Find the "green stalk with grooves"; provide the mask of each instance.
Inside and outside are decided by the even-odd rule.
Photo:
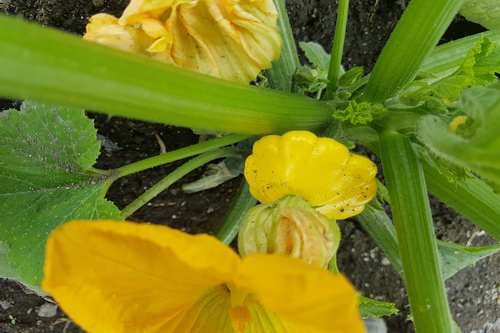
[[[367,99],[373,102],[382,102],[386,99],[393,96],[414,79],[423,62],[438,42],[461,7],[464,0],[412,0],[395,28],[376,63],[365,91]]]
[[[356,220],[375,242],[383,251],[395,270],[402,275],[402,265],[398,247],[398,245],[396,233],[391,223],[387,223],[388,217],[383,210],[380,210],[375,207],[375,203],[369,203],[363,211],[363,212],[355,217]]]
[[[340,76],[341,72],[341,66],[344,48],[347,25],[348,20],[349,6],[349,0],[339,0],[339,7],[338,5],[336,24],[335,33],[331,53],[331,58],[329,66],[328,80],[329,82],[327,88],[327,96],[331,97],[336,88],[338,80]]]
[[[85,41],[78,37],[13,18],[0,15],[0,97],[20,99],[32,99],[65,106],[89,109],[113,115],[180,126],[226,132],[252,134],[280,133],[292,129],[302,129],[313,130],[323,128],[330,120],[330,108],[325,104],[308,98],[221,80],[184,70],[139,56],[126,53]]]
[[[243,179],[239,192],[236,198],[234,198],[230,208],[225,218],[224,224],[220,228],[217,232],[216,237],[221,241],[229,245],[236,237],[239,231],[240,226],[244,219],[247,211],[251,208],[255,206],[256,201],[250,193],[248,183]]]
[[[392,212],[399,243],[399,250],[403,266],[404,278],[414,321],[417,332],[428,333],[453,333],[453,326],[443,279],[441,274],[436,239],[434,233],[431,213],[423,170],[417,155],[408,138],[396,132],[386,131],[381,134],[381,157],[385,176],[390,195]]]
[[[497,240],[500,241],[500,195],[496,194],[488,185],[479,179],[474,177],[470,177],[456,182],[451,182],[434,167],[424,162],[423,165],[428,186],[430,192],[456,211],[467,218]]]
[[[173,184],[194,170],[214,160],[226,157],[235,156],[240,156],[231,148],[221,148],[223,149],[214,150],[200,155],[190,160],[169,174],[164,178],[146,191],[121,211],[122,218],[126,219],[162,192],[169,188]]]
[[[113,181],[119,178],[159,166],[165,164],[200,154],[212,150],[239,142],[249,138],[249,136],[241,135],[228,135],[222,137],[213,139],[165,153],[132,163],[111,171]]]
[[[278,24],[281,34],[283,43],[280,58],[273,62],[272,68],[266,72],[266,76],[268,77],[270,84],[273,89],[289,92],[292,91],[293,76],[300,65],[295,39],[294,38],[287,11],[286,0],[273,0],[278,13]]]

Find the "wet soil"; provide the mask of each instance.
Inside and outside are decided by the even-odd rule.
[[[339,266],[366,296],[396,302],[402,313],[387,320],[390,332],[413,332],[411,322],[407,320],[408,306],[402,282],[381,252],[353,221],[341,222],[344,236],[339,253]],[[180,185],[195,179],[203,173],[203,168],[187,177],[134,214],[133,219],[165,224],[193,233],[214,232],[220,224],[240,181],[236,179],[212,190],[189,195],[182,192]],[[199,139],[190,130],[90,114],[105,142],[98,164],[99,168],[113,168],[160,153],[159,137],[165,144],[168,151],[194,143]],[[447,286],[453,313],[463,332],[484,333],[499,332],[498,277],[500,273],[500,256],[484,260],[471,268],[464,270],[448,281]],[[361,65],[370,70],[375,60],[406,5],[404,0],[362,0],[352,2],[346,47],[346,66]],[[0,279],[0,333],[82,332],[59,310],[55,311],[49,300],[31,294],[16,283]],[[78,34],[83,32],[88,17],[98,12],[106,12],[119,15],[129,0],[0,0],[0,11]],[[290,16],[297,40],[320,42],[326,49],[330,47],[335,15],[336,1],[322,0],[288,0]],[[433,198],[432,205],[437,235],[442,239],[472,245],[486,244],[490,241],[486,235]],[[174,163],[123,179],[114,184],[107,196],[121,208],[132,200],[178,165]],[[443,40],[449,40],[482,30],[481,28],[458,19]],[[0,100],[0,109],[18,106],[15,102]],[[495,321],[498,329],[493,328]]]

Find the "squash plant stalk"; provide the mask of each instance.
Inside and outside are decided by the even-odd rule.
[[[412,0],[391,35],[375,65],[366,89],[366,98],[373,102],[382,102],[386,99],[396,94],[414,79],[423,62],[437,44],[462,5],[463,0]]]
[[[111,171],[114,174],[113,181],[119,178],[136,173],[162,165],[193,156],[212,150],[239,142],[249,138],[251,136],[241,135],[229,135],[213,139],[165,153],[132,163]]]
[[[331,52],[331,58],[329,67],[328,80],[327,95],[331,97],[336,88],[338,80],[341,74],[341,65],[344,49],[345,40],[348,17],[349,9],[349,0],[340,0],[337,12],[337,16],[335,32],[334,39]]]
[[[271,69],[266,72],[271,88],[287,92],[292,91],[293,77],[297,69],[300,65],[300,61],[299,59],[295,41],[289,19],[286,6],[286,0],[273,0],[278,13],[278,25],[280,30],[283,43],[281,51],[281,55],[279,59],[273,62]]]
[[[424,162],[423,165],[428,186],[429,191],[438,198],[459,213],[484,230],[497,240],[500,240],[500,195],[493,192],[492,188],[481,180],[475,177],[469,177],[452,182],[439,172],[439,170]]]
[[[165,177],[141,195],[128,205],[120,212],[123,219],[127,218],[162,192],[167,189],[173,184],[194,170],[214,160],[226,157],[235,156],[240,156],[231,148],[221,148],[221,149],[210,151],[194,158],[179,167]]]
[[[451,333],[453,327],[443,278],[441,274],[436,239],[434,233],[431,213],[423,170],[416,154],[408,138],[396,132],[386,131],[381,134],[381,156],[384,172],[390,195],[392,212],[397,234],[405,281],[414,321],[417,332],[434,333]]]
[[[161,123],[222,132],[253,134],[280,133],[292,129],[305,129],[314,130],[326,126],[330,119],[330,108],[325,104],[312,99],[226,81],[184,70],[139,56],[122,52],[82,40],[78,37],[11,18],[0,16],[0,65],[4,70],[0,71],[0,96],[19,99],[32,99],[60,105],[95,110],[113,115]]]
[[[226,216],[223,224],[217,232],[216,237],[221,241],[228,245],[231,244],[238,234],[241,223],[243,222],[247,212],[250,208],[254,207],[257,201],[253,197],[250,193],[248,183],[243,179],[239,192],[236,198],[234,198],[230,208]]]

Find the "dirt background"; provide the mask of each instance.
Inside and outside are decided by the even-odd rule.
[[[344,235],[339,253],[339,266],[366,296],[395,302],[401,310],[401,314],[387,319],[390,332],[414,332],[411,323],[407,320],[408,304],[401,280],[389,265],[387,260],[375,245],[353,221],[341,222]],[[220,224],[240,181],[236,179],[215,189],[187,196],[180,189],[181,184],[196,179],[204,170],[198,170],[154,200],[134,215],[134,219],[170,225],[189,232],[213,232]],[[482,261],[473,267],[460,272],[446,283],[454,317],[464,332],[477,333],[500,333],[500,314],[498,288],[500,272],[500,255]],[[156,135],[160,137],[169,151],[197,142],[197,136],[187,129],[131,121],[119,118],[108,118],[101,115],[91,115],[95,120],[99,133],[107,139],[97,166],[101,168],[114,168],[159,153],[160,149]],[[360,0],[352,2],[346,47],[346,66],[361,65],[370,69],[406,5],[405,0]],[[81,332],[51,301],[32,295],[14,282],[0,279],[0,333],[57,332]],[[129,0],[0,0],[0,11],[78,34],[82,33],[89,16],[99,12],[106,12],[119,15]],[[326,0],[289,0],[289,11],[296,38],[301,41],[316,41],[329,49],[333,28],[335,23],[336,1]],[[433,199],[432,205],[437,234],[441,239],[471,245],[488,244],[491,240],[468,222]],[[119,207],[123,207],[175,167],[176,163],[122,179],[114,184],[108,195]],[[442,41],[446,41],[481,31],[479,26],[457,19]],[[19,106],[16,102],[0,100],[0,109]]]

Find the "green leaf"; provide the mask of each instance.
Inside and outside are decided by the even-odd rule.
[[[330,56],[323,48],[320,44],[313,42],[300,42],[299,45],[309,62],[317,68],[327,72],[329,71]]]
[[[399,108],[412,108],[420,107],[420,112],[433,113],[446,113],[448,109],[456,106],[464,90],[473,86],[487,86],[497,81],[496,73],[500,72],[500,47],[487,38],[482,38],[468,51],[466,56],[459,67],[451,73],[437,77],[434,75],[428,75],[421,79],[414,81],[402,95],[392,99],[388,103],[388,107]]]
[[[461,8],[460,13],[470,21],[478,23],[491,30],[500,30],[500,2],[497,0],[466,0]]]
[[[476,263],[478,261],[484,258],[495,254],[500,251],[500,244],[490,246],[476,247],[469,247],[458,244],[451,243],[440,241],[438,241],[439,253],[441,258],[443,278],[447,279],[451,277],[461,270]]]
[[[396,271],[401,274],[402,270],[402,265],[398,247],[398,242],[394,226],[390,218],[382,207],[375,201],[367,206],[365,210],[360,215],[356,216],[356,220],[382,250]],[[441,265],[441,273],[444,279],[448,279],[463,269],[474,264],[480,260],[496,253],[500,252],[500,244],[491,246],[475,247],[470,247],[438,240],[437,243]]]
[[[195,193],[214,188],[224,183],[241,175],[243,171],[243,166],[244,160],[241,158],[226,158],[228,159],[215,164],[209,164],[204,175],[195,181],[182,185],[182,190],[187,193]]]
[[[0,240],[0,247],[5,249],[0,255],[0,263],[7,264],[1,271],[29,286],[36,288],[41,281],[45,242],[50,232],[59,225],[72,219],[119,218],[119,210],[105,199],[105,177],[91,171],[99,152],[99,145],[93,125],[81,110],[74,110],[33,103],[24,103],[21,111],[11,110],[2,113],[0,119],[0,208],[2,214]]]
[[[489,88],[477,87],[466,90],[463,95],[461,109],[468,117],[466,124],[458,128],[457,133],[454,133],[448,129],[448,123],[440,117],[429,115],[422,117],[417,126],[417,134],[420,141],[436,156],[473,171],[493,184],[500,185],[500,86],[496,85]]]
[[[387,316],[391,316],[400,313],[396,306],[392,303],[381,301],[376,300],[362,296],[359,297],[360,305],[360,311],[362,319],[370,318],[374,318]]]
[[[469,36],[443,44],[435,48],[429,56],[425,60],[420,69],[423,72],[439,76],[443,73],[447,73],[452,72],[458,68],[463,62],[468,51],[482,39],[487,38],[496,43],[500,43],[500,31],[488,31],[486,32],[480,33]]]

